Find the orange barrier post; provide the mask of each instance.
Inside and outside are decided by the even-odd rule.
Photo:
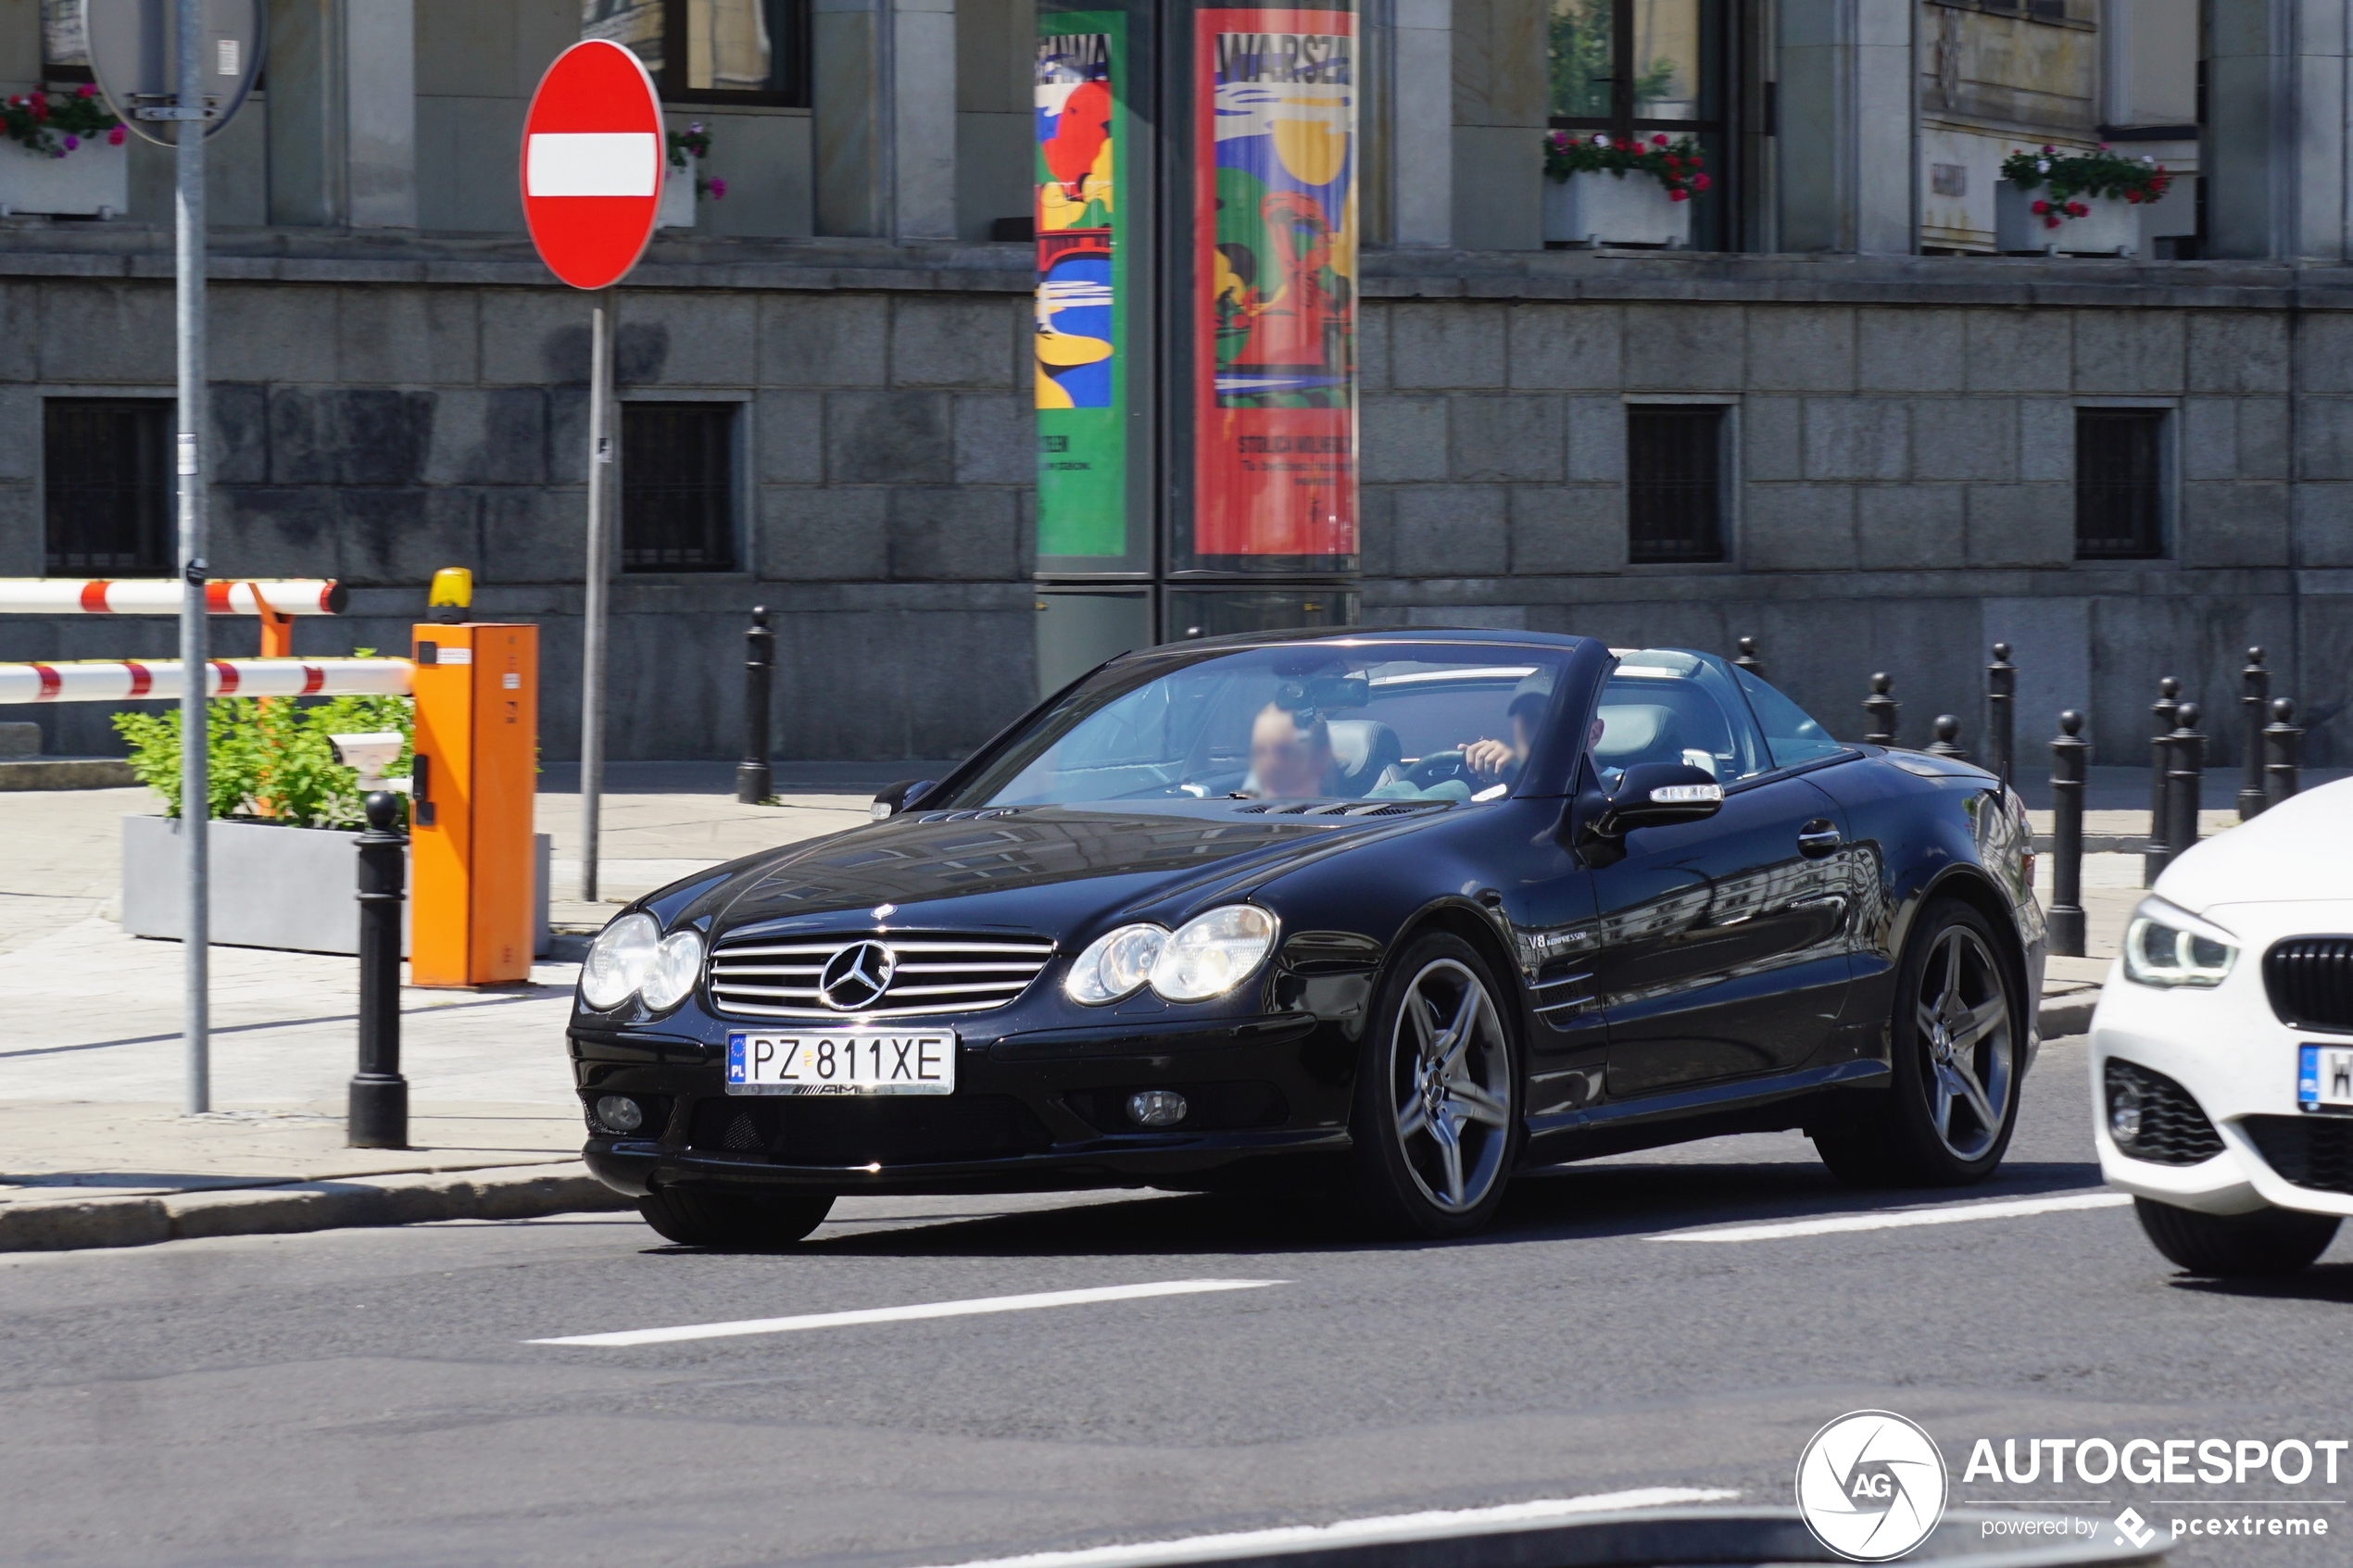
[[[411,984],[422,986],[463,987],[527,980],[533,948],[534,828],[537,741],[537,628],[532,624],[418,624],[413,627],[415,726],[411,802]]]

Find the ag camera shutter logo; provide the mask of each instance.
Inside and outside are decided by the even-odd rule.
[[[1801,1457],[1796,1476],[1796,1500],[1808,1529],[1828,1549],[1851,1562],[1881,1562],[1899,1558],[1924,1542],[1934,1531],[1946,1507],[1949,1482],[1943,1457],[1932,1438],[1919,1424],[1891,1411],[1865,1411],[1840,1416],[1815,1434]]]

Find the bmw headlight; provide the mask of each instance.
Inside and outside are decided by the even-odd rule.
[[[592,944],[582,969],[580,985],[582,999],[591,1008],[601,1012],[617,1007],[641,989],[652,970],[662,944],[659,928],[651,916],[635,911],[610,922]]]
[[[1263,962],[1274,943],[1277,922],[1268,912],[1251,905],[1231,905],[1212,910],[1185,924],[1169,938],[1152,964],[1149,980],[1154,991],[1168,1000],[1182,1002],[1206,999],[1228,992],[1247,979]]]
[[[675,1006],[692,993],[699,975],[703,956],[703,943],[698,932],[681,929],[661,941],[638,992],[647,1008],[658,1011]]]
[[[2158,987],[2189,986],[2209,988],[2221,985],[2235,962],[2239,950],[2233,935],[2159,898],[2144,899],[2127,928],[2123,948],[2124,972],[2130,981]]]
[[[1169,937],[1169,932],[1158,924],[1141,923],[1121,926],[1095,941],[1080,953],[1063,983],[1066,995],[1082,1005],[1105,1005],[1131,995],[1146,983]]]

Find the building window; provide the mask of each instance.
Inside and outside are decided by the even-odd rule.
[[[1644,564],[1711,562],[1723,560],[1722,484],[1725,408],[1720,406],[1671,405],[1628,408],[1628,490],[1630,563]]]
[[[1731,141],[1730,0],[1549,0],[1549,126],[1584,134],[1692,136],[1700,143],[1713,177],[1711,189],[1693,197],[1692,244],[1699,249],[1729,249],[1734,246]]]
[[[52,82],[88,82],[93,80],[86,44],[82,0],[42,0],[43,54],[43,80]]]
[[[2155,558],[2163,555],[2163,452],[2165,410],[2088,408],[2077,410],[2076,491],[2076,555],[2082,559]]]
[[[734,441],[736,404],[634,403],[623,407],[622,568],[629,571],[721,571],[735,570]]]
[[[730,102],[803,107],[809,106],[809,0],[582,0],[582,36],[619,42],[637,53],[654,78],[664,102]]]
[[[150,573],[170,571],[173,533],[170,448],[170,402],[167,400],[52,399],[44,404],[44,475],[47,574],[55,575]]]

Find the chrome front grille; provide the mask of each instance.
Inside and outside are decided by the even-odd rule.
[[[716,1010],[736,1017],[845,1021],[981,1012],[1011,1002],[1027,987],[1052,957],[1057,946],[1051,938],[952,934],[889,933],[877,935],[783,936],[721,944],[710,962],[710,991]],[[871,1003],[853,1009],[832,1007],[820,995],[826,964],[844,949],[875,940],[889,949],[894,963],[887,985]]]

